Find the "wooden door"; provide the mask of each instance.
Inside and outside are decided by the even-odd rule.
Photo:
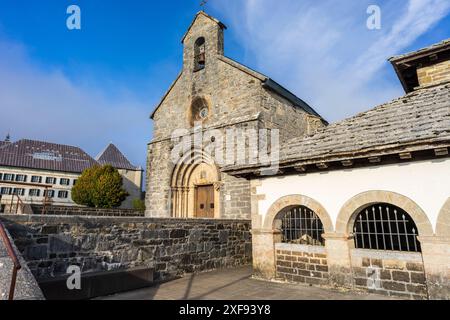
[[[195,216],[198,218],[214,218],[214,210],[215,206],[214,199],[214,189],[213,185],[209,185],[205,186],[198,186],[196,189],[196,201],[195,205],[196,209]]]

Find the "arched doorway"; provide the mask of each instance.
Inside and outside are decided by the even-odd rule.
[[[171,187],[171,212],[172,217],[181,218],[220,218],[220,172],[211,157],[201,152],[194,152],[188,156],[183,157],[176,166],[173,171]]]

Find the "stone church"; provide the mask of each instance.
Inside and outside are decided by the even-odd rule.
[[[194,123],[200,123],[203,131],[213,130],[224,133],[231,129],[279,129],[279,138],[281,142],[293,135],[298,136],[313,132],[327,123],[309,105],[268,77],[224,56],[224,24],[203,12],[199,12],[182,39],[183,49],[183,69],[173,83],[151,115],[154,125],[153,139],[148,146],[147,177],[147,191],[146,196],[147,216],[158,217],[241,219],[250,219],[251,203],[250,182],[244,178],[234,177],[223,172],[221,165],[215,161],[214,157],[197,147],[189,150],[190,163],[186,163],[182,156],[177,164],[170,157],[174,147],[171,134],[178,129],[187,129],[189,135],[194,135]]]
[[[183,38],[184,52],[183,70],[153,113],[154,137],[148,148],[147,181],[147,216],[190,218],[252,219],[253,275],[263,279],[323,286],[334,286],[412,299],[450,299],[450,39],[419,50],[389,59],[405,91],[403,96],[339,122],[329,124],[306,103],[269,78],[224,56],[223,24],[200,11]],[[262,174],[268,165],[262,162],[219,163],[216,156],[205,151],[214,140],[212,136],[206,136],[199,147],[194,140],[199,131],[213,128],[218,136],[230,129],[269,129],[279,132],[280,145],[277,170],[271,175]],[[185,129],[177,138],[189,137],[186,152],[180,152],[174,143],[173,131]],[[250,150],[244,154],[250,158],[252,143],[236,138],[232,144],[226,144],[225,148],[249,144]]]

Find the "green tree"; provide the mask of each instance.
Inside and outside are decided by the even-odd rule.
[[[123,186],[122,178],[117,170],[108,164],[104,166],[94,166],[84,171],[73,188],[72,189],[72,200],[79,205],[84,205],[89,207],[106,208],[110,208],[119,207],[128,195]]]

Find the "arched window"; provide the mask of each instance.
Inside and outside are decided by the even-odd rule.
[[[195,57],[194,67],[194,71],[198,71],[204,69],[206,61],[206,57],[205,52],[206,52],[205,47],[205,37],[201,37],[196,40],[195,45],[194,53]]]
[[[282,230],[283,243],[323,246],[325,240],[321,237],[324,232],[323,224],[317,214],[312,210],[304,206],[297,206],[284,213],[282,213],[278,220],[281,220],[281,232]]]
[[[191,125],[194,125],[195,122],[201,122],[207,119],[210,113],[209,106],[208,102],[205,99],[201,98],[197,98],[193,100],[191,107]]]
[[[378,203],[364,208],[358,215],[355,221],[354,227],[355,243],[356,248],[365,249],[418,252],[421,252],[420,244],[417,239],[418,234],[418,230],[413,220],[407,212],[400,208],[390,204],[384,203]]]

